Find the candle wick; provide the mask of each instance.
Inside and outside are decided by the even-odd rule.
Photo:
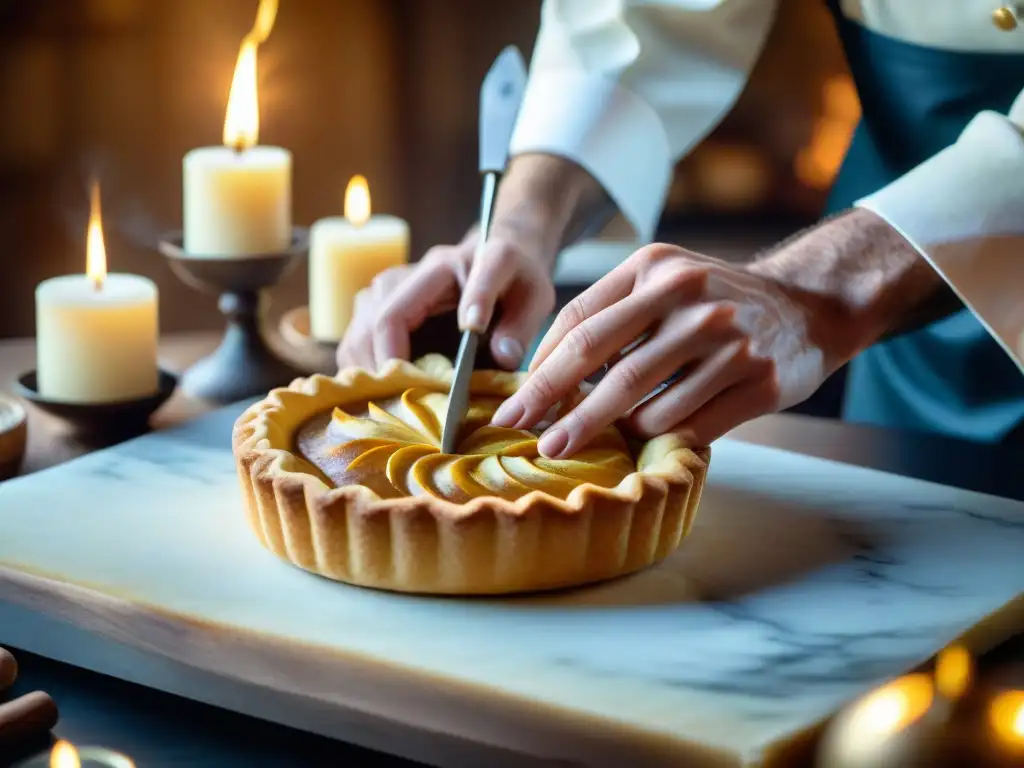
[[[233,143],[232,148],[236,155],[241,155],[245,151],[245,147],[244,140],[240,137]]]
[[[101,292],[103,287],[104,282],[102,278],[96,277],[92,277],[92,284],[94,292]]]

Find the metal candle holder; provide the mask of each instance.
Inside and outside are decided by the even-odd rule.
[[[219,295],[218,306],[228,324],[219,346],[213,353],[197,362],[181,376],[181,389],[190,396],[215,403],[227,403],[264,394],[269,390],[286,384],[304,373],[278,357],[272,350],[263,334],[260,319],[260,293],[276,284],[307,254],[308,230],[293,227],[290,247],[280,252],[227,257],[192,254],[184,251],[182,232],[168,233],[157,246],[177,276],[186,284],[200,291]]]

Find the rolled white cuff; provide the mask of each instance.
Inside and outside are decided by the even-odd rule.
[[[856,206],[874,211],[906,237],[964,302],[999,343],[1024,371],[1024,279],[1024,138],[1019,127],[1004,115],[985,111],[974,118],[955,143],[879,191],[856,202]]]
[[[627,89],[602,76],[569,71],[533,76],[528,84],[510,146],[510,155],[535,152],[562,156],[580,165],[602,184],[634,231],[637,239],[648,243],[653,237],[672,178],[674,163],[669,141],[659,116],[647,102]]]
[[[887,220],[920,248],[930,243],[949,242],[980,236],[1024,232],[1024,139],[1016,125],[1005,116],[992,112],[982,112],[974,118],[961,135],[957,142],[882,189],[858,201],[855,205],[872,210]]]

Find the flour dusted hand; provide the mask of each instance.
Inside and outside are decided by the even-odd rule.
[[[528,429],[536,424],[551,406],[643,335],[645,339],[613,364],[605,377],[581,404],[554,424],[543,434],[539,447],[546,457],[562,457],[577,451],[606,426],[629,412],[628,423],[642,437],[681,431],[692,445],[706,445],[738,424],[763,413],[796,404],[812,394],[828,373],[824,353],[811,338],[809,308],[776,282],[745,269],[674,246],[656,244],[643,248],[564,308],[545,337],[531,365],[529,381],[495,414],[495,425]],[[682,370],[679,380],[634,409],[635,405],[660,384]]]

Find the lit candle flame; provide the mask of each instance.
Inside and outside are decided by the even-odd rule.
[[[350,181],[346,189],[344,201],[344,215],[353,225],[362,226],[371,218],[371,200],[367,180],[362,175],[355,175]]]
[[[275,22],[278,9],[278,0],[261,0],[258,7],[256,19],[253,27],[248,36],[256,41],[257,44],[262,44],[267,40],[273,28]]]
[[[258,83],[258,47],[268,38],[276,19],[278,0],[260,0],[254,25],[241,44],[231,84],[223,129],[223,144],[239,151],[255,146],[258,142],[259,128]]]
[[[955,700],[960,698],[968,688],[972,677],[972,661],[969,653],[961,646],[951,646],[940,653],[937,659],[935,673],[936,688],[942,696],[949,700]]]
[[[90,194],[90,212],[87,231],[86,252],[86,275],[92,282],[96,290],[102,289],[107,273],[107,265],[106,252],[102,224],[99,182],[92,182]]]
[[[52,748],[50,756],[50,768],[80,768],[81,763],[76,748],[70,743],[60,739]]]

